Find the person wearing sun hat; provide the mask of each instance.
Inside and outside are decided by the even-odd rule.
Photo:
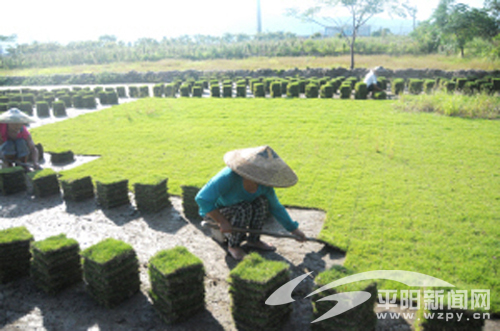
[[[38,151],[25,124],[30,123],[35,123],[34,119],[28,116],[16,108],[11,108],[10,110],[0,115],[0,155],[5,161],[7,167],[11,167],[13,161],[19,160],[24,163],[26,163],[30,154],[31,154],[32,158],[34,168],[39,170],[38,159],[39,161]]]
[[[383,74],[387,71],[382,66],[378,66],[369,71],[369,72],[365,77],[363,82],[367,85],[367,89],[372,95],[374,91],[375,92],[379,92],[383,90],[377,80],[377,76]]]
[[[277,197],[274,188],[281,188],[293,186],[299,180],[294,172],[278,155],[270,146],[255,147],[230,151],[224,155],[224,160],[227,166],[214,176],[198,193],[195,199],[199,207],[199,212],[202,217],[208,217],[216,221],[219,225],[221,232],[228,234],[228,251],[236,260],[240,260],[245,256],[245,252],[240,246],[243,241],[247,239],[247,245],[253,248],[271,251],[276,250],[273,246],[260,240],[260,236],[255,234],[246,235],[245,233],[232,233],[232,226],[253,229],[261,229],[266,219],[271,215],[287,230],[299,237],[299,241],[305,241],[305,234],[298,228],[298,223],[292,219]]]

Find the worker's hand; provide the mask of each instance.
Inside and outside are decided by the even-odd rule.
[[[223,233],[232,233],[232,227],[230,223],[226,220],[221,220],[220,223],[218,223],[220,230]]]
[[[296,230],[292,231],[292,235],[293,234],[299,238],[295,239],[300,242],[305,242],[307,240],[305,235],[302,231],[297,228]]]
[[[33,165],[35,170],[41,170],[42,169],[40,165],[38,163],[34,163]]]

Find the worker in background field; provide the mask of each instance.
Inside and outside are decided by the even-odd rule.
[[[296,175],[290,167],[268,146],[260,146],[260,147],[235,150],[225,154],[224,159],[227,166],[216,175],[200,190],[195,199],[199,206],[200,216],[209,217],[217,222],[222,233],[228,234],[228,251],[236,260],[240,260],[245,256],[245,252],[239,245],[246,239],[248,247],[269,251],[274,251],[275,247],[260,240],[260,235],[253,234],[239,233],[232,233],[232,227],[256,229],[261,230],[265,220],[271,215],[288,231],[297,236],[299,241],[305,241],[306,237],[302,231],[298,229],[298,223],[292,220],[285,208],[280,204],[273,187],[288,187],[294,185],[298,180]]]
[[[11,167],[14,161],[19,161],[23,163],[27,163],[29,154],[30,155],[35,169],[40,169],[38,162],[39,158],[38,151],[29,132],[24,124],[29,123],[33,123],[36,121],[16,108],[13,108],[8,111],[0,115],[0,136],[1,140],[0,151],[0,157],[3,161],[5,167]],[[22,166],[27,170],[28,170],[27,166]]]
[[[380,84],[377,80],[377,76],[379,76],[385,74],[386,70],[382,66],[379,66],[374,68],[365,76],[363,83],[364,82],[367,86],[368,91],[372,97],[374,92],[379,92],[383,91],[383,90],[380,85]]]

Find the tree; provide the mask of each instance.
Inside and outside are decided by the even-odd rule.
[[[16,41],[17,39],[17,35],[13,34],[14,35],[8,36],[0,35],[0,56],[4,55],[3,54],[3,43],[12,43]]]
[[[402,5],[404,9],[411,18],[412,18],[413,22],[413,32],[416,28],[416,17],[418,9],[416,6],[412,6],[407,3],[402,4]]]
[[[500,21],[500,0],[485,0],[484,4],[485,10],[489,12],[491,16],[492,16],[498,21]]]
[[[371,33],[371,36],[374,37],[385,37],[393,34],[389,28],[384,28],[380,27],[379,30],[377,30]]]
[[[388,10],[390,14],[404,17],[406,14],[402,2],[395,0],[317,0],[317,6],[309,8],[301,12],[294,8],[287,9],[287,15],[298,18],[306,22],[315,23],[324,27],[332,27],[332,22],[339,31],[341,35],[346,39],[349,45],[350,49],[351,60],[350,69],[354,69],[354,48],[358,32],[361,27],[366,24],[369,19],[376,15]],[[342,24],[339,19],[331,16],[327,17],[317,17],[321,12],[326,10],[335,8],[341,6],[348,10],[350,18],[348,24]]]
[[[489,16],[486,9],[471,8],[467,5],[461,3],[455,4],[455,0],[441,0],[438,6],[432,16],[435,25],[440,31],[442,35],[442,41],[446,44],[456,46],[460,51],[461,56],[464,57],[464,50],[466,43],[477,37],[486,39],[490,39],[497,35],[499,30],[498,23],[493,17]]]

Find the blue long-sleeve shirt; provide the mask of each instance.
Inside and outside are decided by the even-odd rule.
[[[199,213],[203,218],[208,213],[219,208],[226,207],[245,201],[251,202],[259,196],[263,195],[269,200],[270,212],[279,223],[288,231],[292,231],[298,228],[298,222],[292,220],[285,208],[279,201],[275,193],[274,188],[260,185],[255,193],[250,193],[243,188],[243,178],[228,167],[225,167],[206,184],[198,193],[195,199],[199,207]]]

